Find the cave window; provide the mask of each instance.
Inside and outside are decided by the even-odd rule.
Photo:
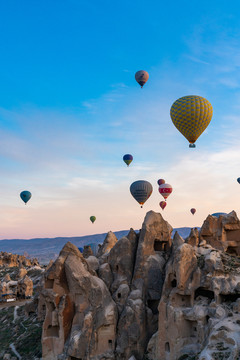
[[[156,299],[158,300],[148,300],[147,302],[147,306],[151,309],[153,314],[158,314],[158,307],[160,299]]]
[[[118,268],[119,268],[117,264],[116,266],[116,270],[118,273]]]
[[[54,284],[54,279],[46,279],[45,284],[45,288],[48,289],[52,289]]]
[[[240,299],[240,294],[238,293],[234,294],[229,294],[223,295],[225,294],[220,294],[221,302],[235,302],[239,297]]]
[[[53,326],[49,325],[46,331],[47,338],[48,337],[59,337],[59,327],[57,326]]]
[[[112,339],[108,340],[108,343],[111,348],[112,348],[112,340],[110,340]]]
[[[229,246],[226,251],[228,253],[232,255],[234,255],[238,256],[237,247],[235,247]]]
[[[210,318],[207,314],[206,319],[207,324]]]
[[[157,239],[155,239],[154,244],[154,250],[157,251],[166,251],[167,249],[167,242],[165,241],[161,241]]]
[[[118,293],[117,296],[119,298],[121,298],[121,293]]]
[[[196,289],[195,293],[194,298],[195,299],[199,296],[207,297],[209,300],[213,300],[214,298],[214,292],[210,290],[208,290],[202,287],[198,287],[200,288]]]
[[[166,342],[165,345],[165,350],[166,352],[170,352],[170,347],[169,342]]]
[[[176,279],[173,279],[171,282],[172,289],[173,288],[177,286],[177,282]]]

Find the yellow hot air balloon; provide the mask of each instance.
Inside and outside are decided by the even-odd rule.
[[[171,107],[170,111],[170,115],[174,125],[184,136],[190,143],[189,147],[195,147],[195,142],[202,133],[208,126],[212,118],[213,110],[211,103],[206,99],[200,96],[191,95],[182,97],[175,101]]]

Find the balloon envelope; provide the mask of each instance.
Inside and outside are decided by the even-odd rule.
[[[163,179],[159,179],[157,182],[159,186],[165,183],[165,180]]]
[[[195,208],[191,208],[191,210],[190,210],[193,215],[196,213],[196,209]]]
[[[191,95],[182,97],[175,101],[171,107],[170,111],[170,115],[174,125],[190,143],[190,147],[194,147],[193,145],[194,143],[206,128],[209,124],[212,118],[213,110],[212,106],[208,100],[200,96]]]
[[[148,72],[147,72],[143,70],[139,70],[141,71],[137,71],[135,75],[135,78],[137,82],[138,82],[141,87],[143,87],[144,84],[148,81],[149,77],[149,76]]]
[[[31,192],[27,191],[22,191],[20,194],[21,199],[25,202],[25,204],[29,201],[32,195]]]
[[[133,160],[133,156],[130,154],[126,154],[123,156],[123,160],[127,165],[128,167],[129,165],[132,161]]]
[[[219,213],[214,213],[210,215],[213,216],[218,217],[222,215],[223,216],[227,215],[227,213],[221,212],[217,212]]]
[[[240,185],[240,176],[237,180],[237,181]]]
[[[90,216],[90,220],[93,224],[95,222],[96,218],[95,216]]]
[[[159,192],[164,198],[166,200],[168,196],[172,193],[172,189],[173,190],[171,185],[169,184],[163,183],[165,184],[160,185],[159,188]]]
[[[161,201],[159,204],[162,209],[163,211],[166,206],[167,204],[165,201]]]
[[[147,181],[143,180],[138,180],[131,184],[130,189],[131,194],[140,205],[142,206],[151,195],[153,190],[152,184]]]

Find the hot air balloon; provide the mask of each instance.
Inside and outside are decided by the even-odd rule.
[[[142,206],[146,201],[151,195],[153,190],[152,184],[147,181],[143,180],[138,180],[131,184],[130,189],[131,194],[135,199],[141,206],[141,208],[144,206]]]
[[[129,166],[133,159],[133,156],[130,154],[126,154],[123,156],[123,160],[127,165],[128,166]]]
[[[31,192],[27,191],[22,191],[20,194],[21,199],[25,202],[25,204],[29,201],[32,195]]]
[[[159,192],[164,198],[166,200],[168,196],[172,193],[172,186],[169,184],[163,183],[165,184],[160,185],[159,188]]]
[[[95,216],[90,216],[90,220],[93,224],[95,222],[96,218]]]
[[[195,208],[191,208],[190,211],[193,215],[196,213],[196,209]]]
[[[237,181],[240,185],[240,176],[237,180]]]
[[[159,204],[162,209],[163,211],[166,206],[167,204],[165,201],[161,201]]]
[[[175,101],[171,107],[170,111],[170,115],[174,125],[190,143],[189,147],[195,147],[195,142],[202,133],[208,126],[212,118],[213,110],[212,106],[208,100],[200,96],[191,95],[182,97]]]
[[[217,212],[219,213],[214,213],[210,215],[213,216],[218,217],[227,215],[227,213],[221,212]]]
[[[165,180],[163,179],[159,179],[157,182],[159,186],[165,183]]]
[[[149,76],[148,72],[147,72],[143,70],[139,70],[141,71],[137,71],[135,75],[135,78],[137,82],[138,82],[141,87],[142,88],[144,84],[148,81],[149,77]]]

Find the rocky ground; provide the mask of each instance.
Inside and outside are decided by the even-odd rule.
[[[7,253],[0,253],[0,296],[4,293],[12,293],[18,300],[13,302],[0,301],[0,359],[9,360],[19,359],[26,360],[36,360],[41,358],[42,352],[41,345],[42,321],[38,319],[37,314],[35,301],[38,297],[40,284],[45,269],[39,266],[38,262],[27,259],[23,256],[20,256]]]

